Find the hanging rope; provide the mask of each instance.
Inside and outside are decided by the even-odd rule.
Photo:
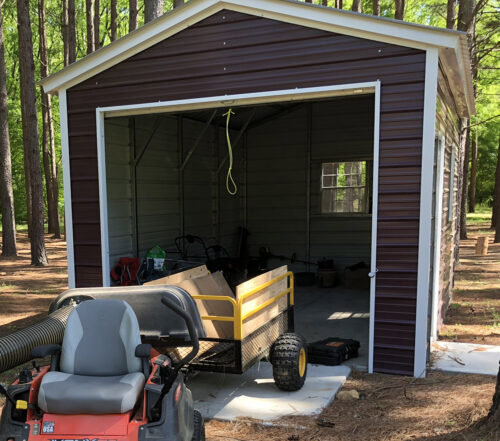
[[[233,155],[232,148],[229,131],[229,126],[231,115],[234,114],[231,107],[223,116],[226,116],[226,135],[228,151],[229,161],[229,165],[226,177],[226,188],[229,194],[235,196],[238,190],[237,187],[232,175],[233,159]]]

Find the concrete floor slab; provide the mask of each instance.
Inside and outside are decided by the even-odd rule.
[[[482,345],[470,343],[466,343],[442,341],[437,341],[432,344],[431,353],[431,368],[451,372],[455,372],[475,374],[497,375],[499,367],[500,355],[500,346]]]
[[[205,418],[231,421],[238,417],[249,417],[264,420],[274,420],[287,415],[310,415],[319,414],[323,408],[329,405],[346,380],[350,373],[350,368],[342,365],[333,367],[313,365],[308,365],[306,382],[301,390],[294,392],[285,392],[277,389],[274,383],[271,364],[267,362],[260,362],[242,375],[223,374],[202,372],[191,380],[188,385],[192,392],[196,407]]]
[[[312,287],[295,287],[295,331],[304,336],[309,343],[329,337],[335,337],[358,340],[360,344],[359,356],[346,362],[350,366],[360,370],[366,370],[368,365],[369,320],[370,302],[370,294],[368,290],[350,289],[340,286],[329,288]]]

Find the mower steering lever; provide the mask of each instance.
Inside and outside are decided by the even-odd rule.
[[[192,346],[192,350],[178,363],[179,368],[187,364],[193,360],[197,354],[199,350],[199,342],[198,335],[196,330],[192,319],[185,310],[181,308],[169,298],[164,295],[161,300],[162,303],[182,318],[185,322],[188,329],[189,335],[191,342]]]

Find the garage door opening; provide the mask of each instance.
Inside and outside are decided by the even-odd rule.
[[[307,101],[296,101],[232,107],[229,123],[226,116],[230,107],[104,118],[104,139],[108,242],[105,267],[111,268],[124,256],[144,258],[147,251],[157,245],[166,251],[168,259],[203,262],[207,252],[246,261],[245,271],[226,277],[232,286],[258,271],[286,265],[296,274],[295,330],[311,342],[328,337],[352,338],[361,341],[360,357],[351,362],[366,369],[368,362],[370,304],[370,281],[368,274],[372,265],[372,225],[374,150],[374,94],[368,94]],[[227,176],[232,156],[232,174]],[[227,135],[232,142],[228,150]]]

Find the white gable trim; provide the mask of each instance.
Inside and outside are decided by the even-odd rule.
[[[251,4],[246,0],[192,0],[186,4],[142,27],[41,81],[45,91],[50,93],[69,88],[103,71],[206,18],[224,9],[230,10],[298,25],[402,46],[425,50],[431,47],[438,47],[452,49],[466,78],[467,66],[462,54],[463,34],[458,32],[346,11],[287,0],[252,0]],[[469,84],[465,78],[464,90],[468,96]]]

